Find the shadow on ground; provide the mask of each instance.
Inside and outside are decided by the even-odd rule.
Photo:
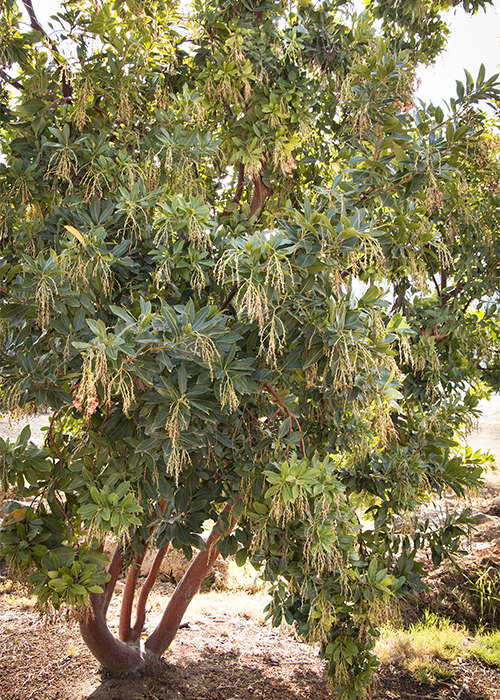
[[[316,663],[276,660],[271,657],[261,659],[260,664],[245,660],[245,656],[237,651],[221,652],[209,647],[201,652],[199,660],[179,661],[174,665],[167,662],[153,675],[136,678],[121,678],[111,677],[105,672],[101,673],[102,683],[86,700],[227,700],[235,698],[246,700],[257,698],[269,700],[322,700],[330,697],[324,675]],[[278,678],[288,664],[290,666],[283,679]]]

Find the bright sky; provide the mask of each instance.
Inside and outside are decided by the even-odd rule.
[[[487,12],[480,10],[478,14],[473,16],[467,15],[462,9],[452,10],[445,15],[445,20],[452,27],[446,50],[437,60],[435,65],[420,71],[421,84],[418,94],[423,100],[438,103],[443,99],[447,101],[452,97],[456,97],[456,79],[465,82],[465,68],[476,80],[480,67],[483,62],[486,69],[486,79],[500,72],[500,0],[495,0],[494,6],[488,7]]]
[[[500,71],[500,0],[495,0],[494,6],[489,7],[485,14],[481,9],[476,16],[467,15],[462,9],[450,10],[446,15],[446,20],[452,27],[446,51],[437,60],[435,66],[419,71],[421,82],[418,94],[423,100],[438,103],[442,100],[448,101],[451,97],[456,97],[456,80],[465,81],[464,68],[468,70],[475,79],[477,77],[481,63],[485,64],[487,78]],[[33,0],[33,4],[39,19],[46,28],[48,18],[57,11],[59,4],[58,0]],[[361,4],[359,0],[354,0],[356,5]]]

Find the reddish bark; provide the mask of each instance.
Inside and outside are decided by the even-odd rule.
[[[91,652],[102,665],[109,670],[117,673],[133,669],[137,670],[145,665],[145,656],[138,646],[130,646],[115,638],[108,629],[106,619],[107,612],[123,563],[123,556],[120,548],[116,548],[113,555],[108,571],[111,577],[106,585],[102,594],[91,594],[90,599],[90,613],[80,624],[81,636]]]
[[[231,201],[232,204],[239,204],[244,190],[245,178],[245,173],[244,166],[241,161],[238,168],[238,179],[236,188],[235,193]],[[231,215],[231,211],[227,210],[219,215],[219,220],[223,218]]]
[[[265,185],[260,174],[253,178],[254,190],[252,200],[250,206],[250,215],[252,216],[260,212],[269,196],[272,194],[273,190]]]
[[[119,627],[119,639],[125,642],[137,641],[140,635],[135,635],[131,626],[131,619],[134,599],[137,581],[140,573],[141,568],[147,549],[142,556],[137,555],[134,561],[129,568],[129,572],[127,577],[123,594],[120,616]]]
[[[123,554],[121,548],[116,547],[113,554],[108,571],[111,577],[106,585],[103,593],[105,602],[105,612],[107,612],[108,607],[123,565]]]
[[[146,617],[146,605],[149,594],[152,589],[158,575],[161,565],[169,547],[169,543],[157,551],[157,552],[152,566],[150,572],[141,588],[138,599],[136,613],[136,621],[133,628],[133,631],[137,638],[138,638],[143,629]]]
[[[212,531],[208,539],[205,551],[200,551],[191,564],[188,570],[176,588],[165,610],[161,620],[157,627],[146,641],[145,648],[157,656],[161,656],[171,643],[176,634],[184,614],[191,601],[197,592],[218,557],[218,549],[215,545],[221,535]]]
[[[138,645],[129,645],[113,636],[108,628],[106,620],[106,608],[104,594],[91,594],[91,615],[79,624],[82,637],[91,652],[102,665],[113,673],[120,673],[139,670],[147,665],[147,656]]]
[[[146,601],[156,579],[168,545],[158,551],[149,574],[139,593],[136,621],[132,628],[130,623],[136,584],[143,558],[139,556],[130,567],[123,597],[119,632],[121,639],[114,637],[108,629],[106,615],[113,592],[123,564],[123,556],[120,550],[116,548],[108,570],[112,577],[101,594],[91,594],[90,615],[80,623],[82,637],[91,652],[102,665],[113,673],[134,672],[145,668],[156,658],[160,657],[170,645],[176,634],[186,609],[214,564],[218,554],[217,542],[221,535],[212,531],[207,542],[206,550],[198,553],[174,592],[157,627],[142,647],[140,638],[145,620]]]

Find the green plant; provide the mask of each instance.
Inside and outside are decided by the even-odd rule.
[[[494,666],[500,669],[500,632],[499,631],[478,635],[475,640],[471,648],[470,653],[473,657],[491,666]]]
[[[412,664],[410,667],[412,674],[418,681],[430,683],[437,681],[447,681],[454,677],[454,670],[447,665],[434,661],[427,661],[420,666],[416,665],[415,668]]]
[[[68,646],[67,651],[67,656],[77,657],[79,656],[79,652],[77,648],[75,646],[74,642],[71,641]]]
[[[472,639],[470,630],[436,614],[426,612],[423,619],[405,629],[387,625],[382,628],[381,635],[376,647],[376,654],[383,665],[394,664],[407,669],[419,681],[447,680],[453,676],[453,662],[458,658],[466,659],[474,658],[493,666],[500,666],[500,635],[497,631],[492,633],[478,630]]]
[[[433,2],[375,3],[359,16],[344,3],[198,0],[187,10],[172,0],[67,0],[49,35],[37,20],[31,0],[23,0],[32,25],[26,31],[15,0],[1,0],[0,216],[0,375],[4,409],[16,415],[50,407],[50,423],[43,448],[32,446],[28,429],[13,443],[0,440],[1,489],[24,500],[2,523],[1,541],[13,566],[24,569],[43,606],[88,608],[79,626],[90,651],[112,672],[141,670],[170,646],[186,608],[219,554],[254,566],[273,589],[268,613],[274,624],[290,623],[305,640],[319,642],[340,697],[361,697],[376,665],[377,607],[422,587],[418,549],[428,547],[436,562],[458,550],[468,518],[451,516],[444,526],[405,525],[428,498],[449,488],[459,495],[479,484],[486,457],[460,447],[460,437],[475,418],[479,399],[498,386],[498,273],[500,216],[498,142],[480,104],[499,104],[498,76],[467,76],[447,108],[414,103],[414,73],[419,61],[433,59],[445,36],[440,5]],[[193,563],[171,598],[157,628],[143,641],[147,598],[168,547],[181,548]],[[126,574],[118,638],[107,627],[106,614],[117,579]],[[138,593],[135,621],[132,616],[140,568],[148,550],[156,550],[152,571]],[[105,541],[117,543],[110,562],[103,552]],[[482,2],[465,3],[474,12]],[[208,520],[216,524],[204,538]]]
[[[445,618],[441,618],[432,613],[426,612],[422,620],[406,629],[396,629],[390,626],[383,628],[381,638],[376,647],[377,655],[382,664],[396,664],[407,669],[418,680],[424,682],[450,679],[453,675],[453,670],[450,663],[459,656],[467,656],[469,647],[468,632]]]
[[[467,578],[468,588],[479,603],[481,621],[486,614],[493,624],[499,613],[500,597],[500,572],[491,565],[487,570],[483,572],[474,580]]]

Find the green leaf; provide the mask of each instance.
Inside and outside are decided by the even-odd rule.
[[[178,370],[178,384],[181,395],[185,395],[187,390],[187,375],[185,366],[181,365]]]
[[[87,519],[94,517],[99,510],[99,506],[94,503],[90,503],[79,507],[77,512],[82,518]]]
[[[407,160],[407,157],[405,152],[398,144],[393,141],[391,144],[391,147],[395,155],[397,161],[399,164],[399,162]]]
[[[282,422],[278,431],[278,437],[281,438],[285,437],[290,431],[291,433],[291,417],[288,417]]]
[[[248,555],[248,551],[246,549],[242,548],[236,552],[235,559],[235,563],[240,567],[244,565],[246,563]]]

